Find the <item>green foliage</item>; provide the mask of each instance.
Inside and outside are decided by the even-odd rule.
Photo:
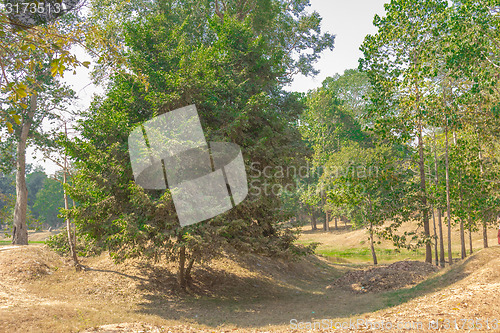
[[[34,214],[36,214],[38,219],[47,227],[58,228],[64,223],[64,219],[59,217],[60,209],[64,207],[63,185],[58,181],[47,177],[44,182],[42,187],[36,195],[36,199],[32,209]]]
[[[45,242],[46,245],[57,253],[61,255],[70,255],[70,251],[68,242],[67,231],[63,231],[55,235],[50,236]],[[102,248],[98,247],[95,243],[84,237],[77,234],[76,249],[77,254],[78,252],[78,256],[83,256],[85,257],[98,255],[102,252]]]
[[[280,211],[281,199],[277,192],[250,197],[236,208],[211,220],[180,229],[170,193],[143,189],[134,184],[128,155],[127,138],[132,129],[155,116],[189,104],[196,104],[208,141],[231,141],[241,146],[247,167],[255,160],[263,167],[277,165],[285,166],[304,155],[305,148],[294,125],[303,106],[298,95],[284,91],[283,86],[289,79],[288,69],[295,67],[305,74],[313,71],[312,65],[322,50],[332,46],[333,37],[320,34],[318,14],[305,14],[302,1],[287,7],[280,1],[250,3],[241,9],[236,2],[228,1],[227,7],[215,10],[204,2],[197,2],[192,11],[188,1],[183,6],[174,6],[171,1],[149,3],[156,10],[110,28],[120,34],[127,46],[126,64],[129,70],[113,76],[105,98],[97,98],[80,123],[82,137],[64,143],[69,154],[75,161],[76,173],[69,193],[80,205],[69,212],[80,232],[111,251],[116,259],[140,255],[177,260],[186,248],[188,258],[203,260],[219,255],[222,249],[229,246],[244,251],[251,251],[276,255],[291,250],[300,252],[293,244],[295,236],[288,228],[280,228],[279,223],[288,219],[287,215]],[[315,51],[294,61],[290,52],[309,48]],[[272,177],[266,180],[274,184],[287,180]]]

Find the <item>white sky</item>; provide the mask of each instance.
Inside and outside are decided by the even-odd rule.
[[[372,25],[374,14],[384,15],[383,4],[390,0],[311,0],[310,11],[314,10],[318,12],[322,18],[322,31],[336,35],[335,42],[335,47],[333,51],[325,51],[315,67],[321,71],[317,76],[313,78],[297,75],[289,90],[293,91],[306,92],[321,85],[324,79],[337,73],[342,74],[346,69],[357,68],[359,59],[362,55],[359,48],[367,34],[374,34],[377,29]],[[93,95],[102,91],[92,85],[89,78],[89,70],[81,67],[74,76],[70,73],[65,74],[65,81],[72,86],[80,100],[75,104],[75,109],[84,109],[89,106]],[[27,162],[37,165],[42,165],[48,174],[53,174],[58,168],[55,164],[49,161],[43,161],[41,154],[35,154],[32,150],[28,150]],[[82,60],[88,60],[83,56],[78,56]]]

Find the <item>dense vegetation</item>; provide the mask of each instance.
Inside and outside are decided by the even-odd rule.
[[[296,244],[296,226],[310,222],[314,230],[320,217],[326,231],[331,221],[348,220],[354,228],[367,228],[373,262],[377,263],[375,235],[391,240],[397,248],[425,248],[425,261],[443,264],[452,262],[451,229],[460,229],[461,257],[466,257],[466,234],[482,229],[487,248],[487,228],[496,222],[499,200],[498,174],[500,109],[498,88],[500,31],[498,11],[495,1],[394,0],[387,4],[385,16],[373,19],[378,32],[365,38],[359,67],[327,78],[320,87],[301,95],[286,89],[295,74],[312,75],[317,73],[314,64],[324,50],[333,49],[334,37],[321,31],[321,17],[308,11],[309,0],[220,1],[198,0],[133,1],[93,1],[86,17],[67,17],[72,34],[85,27],[89,32],[82,41],[94,58],[94,79],[106,87],[105,95],[95,97],[89,109],[78,113],[75,129],[79,134],[69,139],[61,124],[53,133],[42,131],[44,118],[65,125],[68,120],[58,111],[75,96],[57,77],[69,69],[61,63],[89,65],[70,56],[70,44],[55,41],[56,51],[38,47],[32,36],[9,30],[13,43],[26,43],[3,54],[9,75],[3,74],[3,81],[16,80],[16,84],[2,86],[2,101],[6,106],[1,145],[4,177],[0,179],[3,220],[13,216],[14,244],[27,243],[27,238],[18,232],[30,216],[49,226],[58,226],[57,212],[62,206],[71,239],[70,220],[74,222],[85,246],[108,250],[118,260],[135,256],[146,256],[178,262],[180,286],[187,287],[194,263],[221,255],[226,248],[272,255],[295,255],[312,250]],[[233,210],[204,222],[186,227],[180,227],[170,191],[146,190],[135,184],[128,153],[128,136],[135,127],[154,117],[190,104],[196,104],[208,141],[232,141],[242,148],[250,186],[249,197]],[[63,172],[57,177],[64,185],[37,172],[25,172],[25,144],[34,144],[49,155],[58,150],[64,158]],[[36,60],[27,70],[11,58],[17,51],[28,65]],[[402,232],[400,227],[417,221],[415,230]],[[15,176],[18,196],[14,195],[12,180]],[[65,193],[77,203],[70,208]]]

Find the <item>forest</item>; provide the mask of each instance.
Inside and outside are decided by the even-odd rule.
[[[416,273],[441,274],[440,284],[478,251],[500,242],[500,4],[494,0],[390,0],[384,6],[384,14],[372,18],[377,32],[364,37],[358,67],[329,75],[321,84],[305,93],[289,89],[296,76],[313,77],[319,73],[316,64],[325,52],[337,50],[335,32],[322,30],[322,16],[312,9],[309,0],[111,0],[64,1],[64,13],[48,13],[47,4],[31,12],[32,18],[17,15],[13,0],[0,5],[0,231],[5,235],[0,244],[41,246],[42,241],[31,241],[32,234],[48,232],[43,249],[67,258],[74,275],[87,274],[96,258],[111,258],[114,265],[124,265],[135,260],[166,264],[173,280],[167,283],[180,296],[198,294],[204,279],[217,279],[215,273],[200,277],[201,271],[233,254],[238,258],[262,257],[269,266],[306,261],[335,275],[341,271],[354,280],[360,260],[365,269],[396,269],[409,258],[416,258]],[[195,106],[207,142],[235,143],[240,149],[249,193],[237,203],[227,170],[222,169],[233,205],[222,213],[189,225],[182,223],[178,189],[174,189],[166,161],[160,159],[166,184],[163,189],[141,186],[131,153],[133,133],[138,127],[148,149],[158,143],[146,135],[152,120],[168,117],[188,106]],[[73,107],[79,100],[65,78],[79,75],[81,68],[89,69],[90,80],[104,92],[93,96],[89,108]],[[41,165],[48,160],[59,167],[54,174],[47,173]],[[27,157],[35,150],[43,159],[31,163]],[[392,298],[385,306],[376,305],[361,311],[370,312],[393,304]],[[196,158],[185,168],[199,172]],[[398,305],[414,296],[394,296]],[[189,209],[197,211],[205,203],[200,199]],[[328,280],[332,289],[342,280]],[[203,324],[220,329],[220,322]]]

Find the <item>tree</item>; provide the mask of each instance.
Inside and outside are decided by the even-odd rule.
[[[345,205],[351,208],[351,219],[357,226],[366,228],[369,235],[369,242],[374,265],[378,263],[374,245],[374,235],[378,233],[385,237],[389,234],[381,230],[386,220],[392,220],[392,225],[385,229],[390,230],[392,226],[408,220],[411,215],[412,209],[411,201],[406,193],[411,189],[413,172],[405,166],[403,157],[400,152],[389,146],[381,144],[373,148],[362,149],[355,145],[347,147],[334,157],[337,167],[340,160],[345,171],[339,173],[337,169],[328,168],[329,178],[334,178],[333,187],[328,193],[330,200],[338,205]]]
[[[0,110],[0,126],[5,127],[11,134],[14,130],[14,124],[20,125],[22,116],[15,110],[19,108],[28,109],[27,100],[31,100],[31,96],[40,88],[32,76],[34,70],[49,65],[42,62],[38,54],[44,54],[51,59],[50,66],[50,76],[55,77],[62,77],[65,70],[73,70],[80,66],[88,67],[90,63],[86,61],[81,61],[68,50],[74,45],[84,46],[83,40],[92,36],[96,39],[96,44],[103,43],[102,39],[98,38],[95,29],[83,23],[78,13],[79,9],[74,9],[71,14],[63,16],[56,21],[38,26],[27,26],[21,22],[17,22],[10,20],[4,8],[0,12],[0,95],[2,102]],[[1,133],[5,128],[0,128]]]
[[[424,236],[426,240],[426,262],[432,262],[432,254],[427,197],[427,189],[425,171],[424,140],[423,136],[427,118],[425,107],[426,92],[432,89],[426,80],[429,72],[429,64],[428,60],[432,55],[432,45],[439,34],[440,24],[447,6],[447,1],[436,0],[425,1],[394,0],[385,5],[386,11],[386,17],[375,16],[374,23],[379,29],[377,34],[367,36],[361,48],[364,54],[364,58],[360,60],[360,69],[366,71],[370,79],[373,89],[370,95],[372,103],[372,117],[376,119],[374,126],[375,130],[394,141],[408,142],[414,138],[417,142],[417,163],[419,167],[420,179],[420,203],[421,219],[424,230]]]
[[[150,14],[119,23],[128,52],[127,63],[128,70],[114,75],[105,98],[96,99],[80,126],[82,137],[66,143],[69,156],[73,159],[77,170],[69,194],[80,204],[70,212],[80,231],[111,251],[117,259],[135,255],[165,256],[178,263],[178,280],[182,288],[187,288],[194,263],[220,254],[223,247],[230,246],[246,251],[277,253],[291,249],[294,238],[289,230],[280,227],[279,222],[290,218],[280,213],[280,196],[274,193],[261,194],[250,198],[231,211],[203,223],[181,228],[177,219],[170,192],[144,190],[134,183],[127,150],[127,138],[133,128],[156,115],[190,104],[196,104],[208,141],[232,141],[242,147],[247,167],[252,160],[263,166],[286,165],[304,153],[295,125],[303,106],[298,95],[282,90],[296,68],[306,75],[314,71],[312,66],[322,50],[332,47],[333,36],[320,33],[318,14],[306,14],[304,2],[267,1],[242,3],[228,0],[223,7],[216,2],[161,2],[149,3]],[[287,181],[287,177],[260,175],[260,179],[271,185]],[[311,48],[314,52],[294,60],[292,52]]]
[[[24,76],[23,79],[27,84],[31,84],[32,93],[27,103],[26,108],[20,107],[13,107],[14,112],[21,117],[20,123],[12,126],[14,134],[7,139],[15,143],[17,147],[15,152],[16,172],[16,201],[14,213],[13,238],[13,244],[28,245],[26,221],[28,202],[28,192],[26,182],[26,147],[29,142],[36,145],[45,145],[50,142],[48,133],[45,133],[41,125],[46,120],[54,119],[57,115],[58,111],[67,107],[67,102],[73,98],[74,94],[71,90],[54,80],[49,73],[49,66],[51,59],[46,55],[42,54],[38,54],[38,60],[42,65],[32,70],[28,76]],[[13,73],[15,68],[10,68]],[[21,76],[27,73],[19,73]]]
[[[46,227],[57,228],[61,226],[64,221],[63,219],[58,217],[60,213],[60,209],[64,207],[63,187],[60,181],[48,177],[44,182],[43,186],[37,194],[35,202],[33,206],[33,213]]]
[[[324,228],[326,232],[330,212],[338,212],[338,208],[331,205],[326,199],[325,194],[330,183],[327,179],[320,180],[326,164],[334,154],[338,152],[346,145],[352,142],[357,142],[367,146],[370,142],[370,138],[362,131],[360,122],[366,102],[363,101],[363,95],[368,89],[367,77],[356,70],[348,70],[342,75],[335,75],[324,80],[322,87],[309,91],[306,98],[306,107],[300,118],[300,130],[302,137],[313,152],[310,162],[312,172],[307,179],[302,180],[304,186],[299,186],[300,196],[303,202],[312,207],[313,213],[316,206],[320,208],[325,213]]]

